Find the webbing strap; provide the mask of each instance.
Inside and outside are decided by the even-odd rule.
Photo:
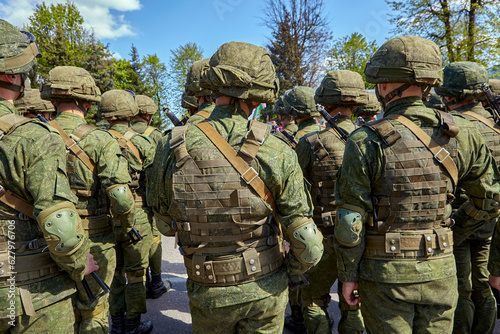
[[[341,143],[345,145],[346,144],[344,139],[343,139],[339,133],[332,128],[330,128],[332,127],[328,128],[328,131],[335,135],[335,137],[339,139]]]
[[[206,111],[203,110],[196,113],[196,115],[198,115],[206,119],[206,117],[207,119],[210,115],[211,114]]]
[[[139,152],[135,145],[132,143],[130,139],[136,135],[136,134],[138,134],[131,130],[129,130],[123,135],[118,132],[115,130],[107,130],[111,133],[116,137],[117,137],[119,141],[122,140],[130,149],[140,162],[142,165],[142,160]]]
[[[499,134],[500,134],[500,126],[497,125],[497,124],[490,120],[478,114],[471,111],[467,111],[462,113],[463,114],[470,116],[476,119],[490,128]]]
[[[60,134],[67,148],[73,152],[85,165],[93,174],[97,173],[96,169],[96,165],[92,162],[88,155],[83,151],[73,139],[69,137],[56,120],[53,120],[48,123],[57,130]]]
[[[389,115],[384,118],[387,119],[391,119],[399,122],[409,129],[433,154],[435,159],[444,167],[449,174],[453,182],[455,188],[458,183],[458,170],[456,165],[452,159],[450,153],[443,147],[438,144],[426,133],[417,125],[407,118],[401,115]]]
[[[31,218],[37,220],[33,214],[34,207],[29,202],[22,198],[9,191],[7,191],[4,187],[0,185],[0,201],[17,211]]]
[[[5,134],[9,133],[17,127],[25,123],[33,121],[33,119],[27,118],[19,115],[13,114],[8,114],[1,117],[0,118],[0,130]]]
[[[150,126],[148,126],[144,132],[143,135],[148,136],[157,128]]]

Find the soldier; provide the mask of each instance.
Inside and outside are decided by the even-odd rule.
[[[313,219],[325,237],[323,241],[324,253],[320,263],[305,274],[311,283],[301,288],[301,306],[307,329],[307,333],[332,333],[332,323],[328,315],[327,308],[330,301],[330,290],[337,277],[337,260],[333,245],[334,241],[335,202],[334,195],[335,175],[342,163],[342,157],[345,145],[340,136],[328,125],[326,129],[321,131],[307,134],[301,138],[295,150],[305,178],[311,183],[312,187],[311,191],[314,208]],[[367,95],[362,77],[358,73],[350,71],[329,71],[316,91],[315,99],[316,103],[323,105],[332,116],[342,113],[337,122],[338,127],[347,135],[356,129],[351,120],[352,110],[367,103]],[[364,328],[359,306],[349,306],[339,291],[341,319],[338,325],[338,333],[363,333]],[[341,291],[341,283],[338,290]]]
[[[232,42],[222,45],[210,60],[209,67],[204,67],[200,87],[212,90],[217,96],[215,109],[207,120],[194,125],[176,127],[163,139],[165,146],[159,145],[155,157],[153,191],[154,209],[160,231],[176,230],[188,275],[187,286],[194,333],[282,333],[288,293],[288,280],[284,262],[292,274],[300,274],[318,262],[323,251],[321,234],[311,219],[310,197],[304,187],[303,178],[295,154],[285,142],[270,134],[270,126],[254,121],[247,121],[251,111],[261,103],[273,103],[278,89],[278,84],[269,54],[264,48],[241,42]],[[291,251],[283,258],[279,232],[282,227],[291,243]]]
[[[80,218],[75,208],[76,198],[71,192],[65,170],[65,150],[63,142],[55,130],[37,120],[25,118],[15,114],[14,101],[22,96],[26,74],[36,63],[36,58],[41,56],[33,35],[19,30],[6,21],[0,19],[0,57],[2,65],[0,71],[0,138],[0,177],[0,333],[72,333],[74,321],[71,298],[76,293],[74,281],[78,282],[98,268],[89,251],[89,241],[85,236]]]
[[[41,99],[39,90],[33,90],[30,84],[28,79],[25,83],[24,95],[23,97],[15,101],[14,102],[17,112],[25,117],[32,118],[36,118],[39,114],[47,120],[51,120],[55,111],[54,106],[48,101]]]
[[[360,126],[365,123],[368,123],[372,121],[375,115],[379,114],[381,112],[381,108],[380,103],[377,98],[375,94],[369,93],[368,96],[368,100],[366,105],[361,105],[353,109],[352,113],[358,120],[360,116],[363,121],[361,122],[357,121],[357,125]]]
[[[431,93],[430,96],[427,101],[424,101],[424,105],[428,108],[435,109],[437,109],[441,111],[446,111],[445,108],[445,106],[443,102],[441,97],[437,94],[435,93]]]
[[[190,115],[193,115],[197,113],[199,105],[197,100],[196,97],[192,96],[188,96],[186,91],[184,91],[182,96],[181,105],[183,108],[187,109]]]
[[[188,96],[194,96],[197,100],[198,105],[197,112],[191,115],[189,122],[193,125],[200,122],[209,117],[215,106],[212,98],[212,94],[211,90],[202,88],[200,86],[200,77],[203,66],[208,66],[209,62],[209,58],[198,61],[195,61],[188,71],[185,87],[186,92]]]
[[[496,302],[488,281],[489,275],[487,264],[492,235],[497,219],[492,219],[488,217],[482,226],[472,235],[459,245],[455,245],[453,252],[457,268],[458,288],[459,298],[454,320],[454,333],[478,333],[485,334],[493,332],[496,321]],[[463,61],[450,63],[444,69],[443,86],[435,88],[437,94],[442,96],[447,108],[453,114],[459,114],[474,124],[486,143],[492,154],[497,166],[500,162],[500,129],[496,126],[492,115],[484,109],[478,98],[484,95],[480,85],[488,83],[488,72],[486,68],[478,63]],[[458,186],[452,206],[455,211],[468,199],[464,190]]]
[[[490,88],[492,92],[493,96],[497,97],[500,96],[500,79],[496,79],[490,78],[489,81],[488,85]],[[493,115],[493,116],[496,122],[500,116],[497,111],[491,110],[493,109],[489,106],[485,96],[483,95],[478,98],[478,99],[486,110]]]
[[[426,108],[422,102],[432,86],[438,86],[442,83],[441,56],[438,46],[430,40],[413,36],[404,36],[388,40],[371,57],[365,68],[366,81],[377,84],[376,92],[384,110],[384,118],[357,129],[349,136],[344,153],[343,164],[335,188],[337,209],[335,231],[339,277],[343,284],[343,294],[350,306],[361,302],[362,313],[367,332],[388,332],[395,333],[424,332],[451,333],[454,313],[458,298],[456,272],[453,250],[453,239],[458,244],[482,221],[471,218],[497,212],[493,208],[500,198],[499,175],[492,157],[474,125],[460,117]],[[452,232],[450,226],[454,224],[450,218],[453,193],[458,183],[472,198],[467,211],[463,205],[453,216],[457,229]]]
[[[298,126],[295,122],[294,116],[289,115],[285,112],[283,100],[284,96],[280,96],[276,101],[273,108],[273,113],[277,116],[279,124],[283,126],[283,131],[287,131],[289,133],[293,135],[298,130]]]
[[[110,311],[112,318],[112,333],[119,334],[124,312],[126,316],[125,332],[132,334],[146,334],[151,332],[153,328],[151,321],[140,322],[142,314],[147,312],[146,301],[146,271],[149,263],[149,252],[152,242],[152,213],[150,208],[146,206],[145,193],[145,171],[151,164],[153,160],[155,147],[150,139],[135,132],[129,128],[130,121],[139,111],[135,100],[135,96],[131,91],[119,90],[111,90],[103,94],[99,110],[105,119],[109,121],[111,127],[109,131],[117,140],[128,163],[128,170],[132,180],[131,188],[136,208],[134,226],[135,230],[143,239],[132,240],[124,230],[117,230],[116,237],[117,243],[116,247],[117,261],[116,271],[111,288]]]
[[[68,174],[71,190],[78,197],[77,210],[81,217],[85,232],[92,242],[90,252],[98,262],[102,264],[97,273],[108,286],[111,284],[116,264],[116,258],[114,249],[115,241],[111,216],[108,208],[110,208],[114,216],[121,221],[124,226],[133,222],[133,203],[130,199],[130,192],[128,185],[131,181],[126,169],[127,165],[115,140],[106,132],[86,123],[85,116],[93,102],[99,102],[101,93],[93,78],[85,69],[71,66],[58,66],[50,71],[41,88],[41,97],[52,102],[58,112],[56,118],[49,124],[59,131],[66,145],[66,156],[67,164],[64,168]],[[108,333],[109,295],[104,295],[95,302],[89,299],[82,284],[78,284],[79,295],[75,302],[75,313],[77,318],[76,333]],[[93,294],[98,295],[100,288],[95,281],[89,281]]]
[[[133,117],[132,130],[149,138],[153,141],[155,146],[162,137],[162,133],[156,128],[150,125],[153,117],[158,111],[158,107],[156,103],[149,97],[145,95],[136,95],[136,102],[138,106],[139,110],[139,114]]]
[[[295,135],[295,140],[298,142],[302,136],[308,133],[320,131],[321,127],[317,123],[314,117],[319,117],[320,115],[316,108],[314,97],[315,92],[313,88],[302,86],[297,86],[284,95],[283,102],[285,113],[295,117],[295,121],[298,125],[298,129]]]

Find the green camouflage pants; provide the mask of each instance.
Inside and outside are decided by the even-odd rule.
[[[153,239],[149,253],[149,265],[151,269],[151,275],[161,274],[162,270],[161,266],[162,262],[162,243],[161,234],[158,230],[156,226],[156,221],[157,220],[153,219],[152,228],[152,235]]]
[[[109,293],[103,296],[93,303],[90,302],[81,282],[77,282],[78,294],[76,294],[74,300],[75,316],[76,320],[75,327],[75,333],[84,334],[88,334],[101,333],[105,334],[109,333],[109,326],[108,322],[109,310]],[[115,241],[114,232],[105,235],[89,238],[92,242],[90,252],[99,266],[97,273],[102,280],[109,286],[111,286],[116,266]],[[97,296],[102,290],[91,276],[87,276],[86,280],[95,296]]]
[[[0,319],[0,334],[17,334],[21,333],[32,334],[66,334],[75,332],[73,326],[75,321],[71,298],[68,297],[55,303],[40,309],[36,310],[36,316],[32,317],[25,315],[15,317],[15,326],[11,327],[9,324],[10,319]]]
[[[390,334],[411,333],[415,334],[422,333],[430,333],[441,334],[452,333],[454,311],[456,307],[458,297],[456,276],[428,282],[403,284],[374,282],[360,279],[359,284],[359,291],[362,302],[361,309],[367,333],[383,333]]]
[[[146,279],[146,270],[149,264],[149,252],[152,240],[151,226],[150,222],[140,223],[137,221],[135,228],[144,239],[133,245],[128,236],[121,228],[115,228],[117,241],[116,250],[117,264],[115,273],[111,287],[110,300],[110,314],[116,315],[122,312],[126,312],[127,318],[134,318],[147,311],[146,302],[146,287],[145,283]]]
[[[193,334],[218,334],[222,333],[227,334],[275,334],[283,332],[284,320],[284,314],[288,298],[288,288],[277,296],[273,296],[262,299],[240,304],[217,308],[204,308],[196,307],[190,303],[190,307],[192,319],[192,330]]]
[[[305,274],[310,279],[310,284],[301,288],[301,302],[305,325],[309,334],[314,333],[326,333],[330,334],[332,330],[327,308],[330,301],[330,290],[332,286],[337,279],[337,260],[335,251],[333,245],[334,239],[334,235],[326,235],[323,241],[324,251],[322,258],[319,263]],[[363,333],[364,329],[363,321],[359,306],[351,306],[347,304],[341,293],[339,293],[339,306],[341,313],[341,319],[338,325],[338,330],[340,334],[347,333]],[[341,292],[341,283],[338,289]]]
[[[457,267],[458,287],[459,296],[457,308],[455,314],[454,328],[453,332],[458,334],[463,333],[484,334],[493,333],[496,322],[497,311],[495,299],[488,281],[489,275],[487,267],[489,252],[491,242],[491,238],[483,239],[468,238],[458,246],[454,248],[454,253]]]

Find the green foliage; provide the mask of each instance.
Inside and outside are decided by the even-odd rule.
[[[166,65],[160,61],[157,55],[154,54],[145,56],[141,64],[143,77],[145,78],[145,83],[148,88],[147,95],[151,97],[155,102],[160,107],[165,105],[167,100],[166,90],[168,77]],[[153,119],[152,125],[161,129],[162,130],[166,128],[167,122],[164,118],[163,115],[158,113]]]
[[[364,78],[364,68],[370,57],[377,49],[376,41],[368,42],[364,36],[357,32],[350,35],[345,36],[335,40],[333,47],[327,54],[327,70],[350,70],[359,73]],[[373,86],[365,81],[365,87],[369,88],[373,88]]]
[[[500,22],[498,18],[500,0],[472,0],[468,1],[440,0],[416,0],[392,1],[386,0],[393,13],[390,20],[395,26],[392,32],[396,35],[416,35],[431,39],[439,45],[443,54],[444,63],[459,61],[477,61],[486,66],[497,65],[500,59]]]

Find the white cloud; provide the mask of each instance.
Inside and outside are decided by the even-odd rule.
[[[85,21],[86,28],[93,30],[97,38],[115,39],[121,37],[135,35],[134,29],[125,19],[124,14],[112,14],[111,10],[122,12],[140,10],[141,5],[139,0],[73,0]],[[33,12],[37,4],[41,4],[43,0],[7,0],[4,2],[0,3],[0,17],[17,26],[20,27],[28,23],[28,18]],[[66,1],[48,0],[44,0],[47,5],[54,3],[63,3]]]
[[[123,58],[120,53],[116,52],[113,52],[112,57],[113,58],[117,60],[119,60]]]

